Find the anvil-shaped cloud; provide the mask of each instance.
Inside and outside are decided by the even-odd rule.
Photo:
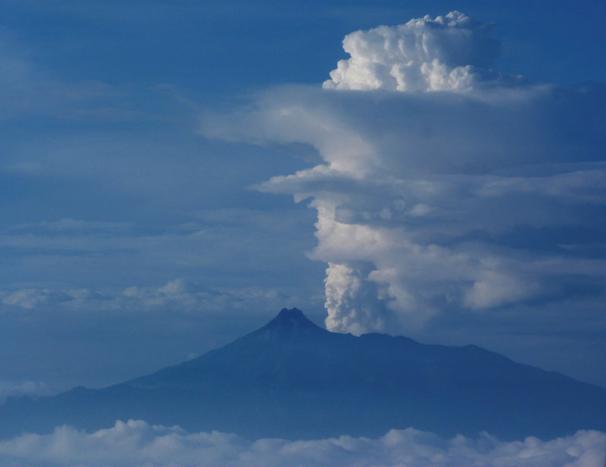
[[[579,306],[592,307],[604,300],[606,289],[606,262],[603,239],[606,232],[606,105],[606,88],[594,84],[565,89],[547,84],[528,84],[522,79],[493,71],[500,44],[490,36],[490,28],[456,11],[443,17],[414,19],[402,25],[355,32],[346,36],[343,46],[351,58],[340,61],[322,88],[294,86],[271,89],[256,96],[248,107],[226,115],[206,115],[202,130],[206,136],[264,144],[302,143],[315,149],[322,163],[288,176],[275,177],[259,186],[265,192],[293,194],[297,201],[308,200],[317,211],[316,235],[319,243],[310,256],[327,263],[325,286],[328,329],[359,334],[372,330],[397,332],[421,325],[439,312],[487,312],[531,303],[534,309],[546,311],[550,304],[565,297],[572,314]]]

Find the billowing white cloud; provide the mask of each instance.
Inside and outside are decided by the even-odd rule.
[[[604,464],[606,434],[594,431],[580,431],[573,435],[548,441],[530,437],[520,441],[504,442],[485,434],[476,439],[459,436],[447,440],[432,434],[411,429],[393,430],[376,439],[345,436],[316,440],[301,440],[263,439],[248,441],[236,435],[217,432],[188,433],[177,427],[152,426],[142,421],[131,420],[127,422],[117,422],[113,427],[90,433],[79,431],[69,427],[60,427],[48,435],[25,434],[15,438],[0,441],[0,462],[6,466],[30,466],[49,465],[74,466],[79,465],[94,466],[215,466],[219,465],[242,466],[386,466],[426,466],[445,467],[468,465],[484,466],[549,467],[555,466],[580,467],[597,467]]]
[[[409,91],[467,91],[489,78],[490,72],[485,68],[491,64],[498,54],[498,42],[490,37],[488,27],[457,11],[453,11],[444,16],[418,18],[393,27],[382,26],[366,31],[356,31],[349,34],[343,39],[343,49],[350,55],[349,59],[339,61],[336,69],[330,73],[330,79],[324,82],[324,87],[328,89]]]
[[[586,85],[573,88],[525,84],[475,70],[487,70],[498,48],[485,27],[456,12],[443,17],[418,19],[397,27],[357,32],[347,36],[344,44],[351,56],[322,88],[282,87],[259,94],[248,108],[226,116],[206,116],[201,130],[207,136],[257,143],[301,143],[313,147],[323,161],[315,167],[273,178],[258,187],[265,192],[292,194],[297,201],[308,200],[317,213],[316,234],[318,244],[310,257],[328,263],[325,287],[329,329],[357,333],[378,330],[398,333],[419,326],[440,312],[487,312],[523,304],[544,311],[564,293],[574,303],[601,302],[606,295],[606,264],[603,236],[606,231],[606,127],[606,91],[602,85]],[[438,88],[423,74],[399,84],[390,71],[397,64],[418,69],[436,60],[452,71],[462,67],[474,78],[466,85]]]

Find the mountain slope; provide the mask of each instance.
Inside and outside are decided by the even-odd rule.
[[[357,337],[329,332],[316,326],[297,309],[284,310],[267,325],[221,348],[194,359],[124,383],[97,390],[79,388],[51,398],[12,400],[0,408],[0,435],[25,431],[47,431],[57,424],[67,424],[89,429],[109,426],[117,419],[135,418],[158,424],[179,425],[189,430],[219,430],[255,437],[313,438],[344,434],[374,436],[393,428],[413,427],[449,436],[457,433],[474,434],[482,430],[504,438],[517,438],[529,435],[552,437],[587,428],[606,429],[606,390],[555,373],[516,363],[502,356],[474,346],[454,347],[421,344],[407,338],[373,334]]]

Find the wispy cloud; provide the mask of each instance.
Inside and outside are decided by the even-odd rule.
[[[286,305],[293,306],[305,299],[292,290],[290,294],[283,289],[256,287],[206,287],[202,284],[177,278],[158,286],[145,286],[135,285],[126,287],[120,290],[110,289],[97,290],[84,288],[35,287],[6,289],[0,290],[0,312],[16,312],[20,311],[45,312],[73,311],[83,313],[111,311],[120,312],[141,312],[150,311],[184,313],[216,313],[227,310],[231,312],[254,310],[275,310]]]
[[[4,381],[0,380],[0,403],[4,402],[5,399],[9,397],[30,396],[34,396],[47,395],[51,394],[53,389],[46,383],[38,381]]]

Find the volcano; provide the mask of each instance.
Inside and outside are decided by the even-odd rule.
[[[448,436],[459,433],[469,435],[484,431],[505,439],[517,439],[529,435],[550,438],[583,429],[606,430],[606,389],[581,382],[560,374],[517,363],[503,356],[472,345],[459,347],[423,344],[408,338],[376,334],[357,336],[329,332],[309,321],[299,309],[283,309],[272,321],[255,331],[198,358],[165,368],[152,374],[100,389],[76,388],[52,397],[9,399],[0,409],[0,435],[7,436],[25,432],[47,432],[62,423],[89,430],[112,426],[116,419],[141,419],[153,424],[176,425],[191,431],[215,430],[239,434],[250,438],[273,437],[305,439],[342,435],[378,436],[390,429],[411,427]]]

